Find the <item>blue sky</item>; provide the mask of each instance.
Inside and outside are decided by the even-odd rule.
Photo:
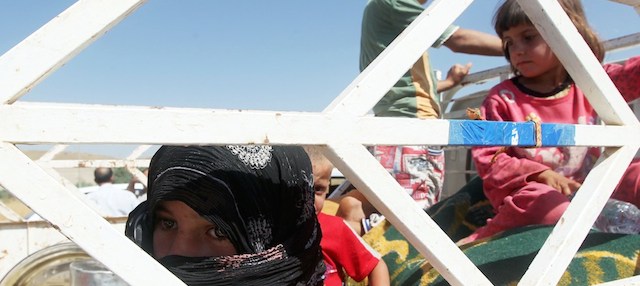
[[[127,18],[20,99],[32,101],[237,109],[320,111],[334,99],[358,74],[358,62],[361,15],[366,0],[282,1],[214,1],[206,0],[182,1],[150,0]],[[49,1],[22,0],[18,1],[3,1],[0,11],[0,54],[5,52],[66,8],[74,2],[65,0]],[[591,23],[603,38],[607,39],[637,32],[640,25],[640,16],[628,6],[604,0],[585,0],[584,3]],[[445,48],[431,50],[433,67],[446,71],[454,63],[474,62],[473,72],[505,64],[504,59],[453,54]],[[461,26],[492,33],[491,19],[498,0],[477,0],[455,23]],[[635,49],[617,56],[622,57],[639,52]]]

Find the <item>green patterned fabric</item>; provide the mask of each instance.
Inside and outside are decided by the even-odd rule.
[[[488,218],[493,217],[493,208],[484,194],[482,190],[482,180],[477,176],[473,178],[462,188],[458,192],[427,209],[426,211],[430,216],[454,242],[471,234],[477,227],[485,225]]]
[[[640,275],[640,235],[627,235],[590,232],[559,282],[559,285],[591,285],[633,276]],[[505,232],[483,241],[464,246],[463,251],[469,258],[489,279],[494,285],[516,285],[552,230],[550,226],[529,226]],[[392,225],[386,221],[373,229],[363,237],[371,246],[383,255],[383,259],[389,268],[392,285],[449,285],[446,281],[406,240]],[[491,215],[491,210],[481,191],[482,182],[478,179],[474,179],[461,191],[426,210],[432,217],[455,242],[471,233],[483,219]],[[360,285],[350,280],[347,285]]]

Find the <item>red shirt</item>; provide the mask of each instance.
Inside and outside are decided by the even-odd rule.
[[[347,275],[357,281],[360,281],[367,277],[375,267],[379,261],[380,255],[374,250],[339,217],[329,215],[319,212],[318,217],[323,236],[320,244],[322,249],[323,258],[326,265],[325,280],[325,285],[330,286],[336,285],[338,286],[342,285],[343,279],[341,269],[344,269]]]

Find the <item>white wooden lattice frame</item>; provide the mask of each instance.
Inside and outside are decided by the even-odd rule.
[[[184,285],[179,280],[131,242],[92,209],[78,192],[65,186],[44,167],[34,163],[13,144],[89,144],[94,143],[135,144],[312,144],[324,146],[325,155],[347,176],[407,239],[453,285],[489,285],[489,281],[430,218],[406,196],[397,196],[404,191],[363,146],[381,144],[397,145],[408,144],[447,145],[449,141],[449,122],[445,120],[422,120],[399,118],[373,118],[364,116],[431,43],[471,4],[472,0],[435,0],[406,30],[321,113],[251,111],[61,104],[16,102],[20,97],[145,2],[141,0],[80,0],[9,51],[0,57],[0,160],[0,184],[33,209],[61,232],[132,285]],[[576,146],[607,146],[605,156],[589,176],[522,279],[520,285],[539,285],[556,284],[586,235],[592,223],[640,146],[640,125],[569,20],[555,0],[518,0],[608,126],[576,126]],[[423,129],[419,134],[406,134],[394,127],[406,124],[408,130]],[[623,283],[640,283],[640,278],[634,276]],[[638,1],[626,0],[627,4],[638,8]]]

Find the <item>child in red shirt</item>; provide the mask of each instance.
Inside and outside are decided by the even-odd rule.
[[[315,198],[315,207],[322,232],[321,248],[326,267],[325,278],[325,286],[344,285],[343,269],[347,275],[355,280],[360,281],[368,277],[369,285],[390,285],[389,275],[387,266],[378,253],[367,244],[342,218],[326,214],[321,212],[330,184],[331,173],[333,166],[315,147],[305,147],[312,163]]]

